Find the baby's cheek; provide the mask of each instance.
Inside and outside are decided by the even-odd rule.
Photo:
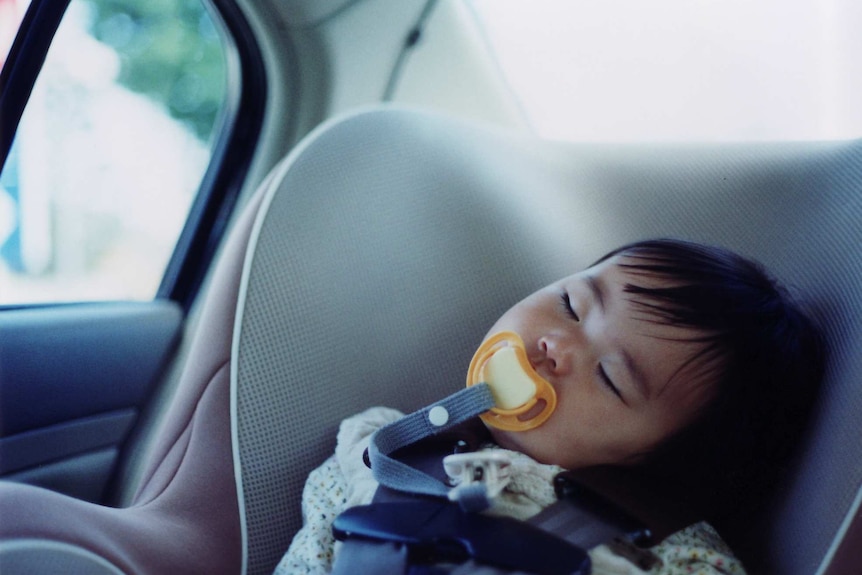
[[[515,449],[512,445],[510,438],[511,432],[507,432],[490,426],[485,424],[493,439],[496,444],[507,449]]]
[[[548,434],[549,428],[543,427],[523,432],[496,432],[495,441],[502,447],[523,453],[541,463],[548,464],[561,464],[557,459],[560,454],[553,437]]]

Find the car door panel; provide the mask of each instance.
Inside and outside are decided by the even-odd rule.
[[[0,314],[0,476],[47,487],[88,499],[99,498],[124,442],[149,396],[176,344],[183,319],[181,308],[173,302],[156,301],[146,303],[88,304],[7,310]]]
[[[119,457],[120,451],[113,447],[80,454],[50,463],[41,464],[37,467],[4,476],[2,479],[42,487],[90,502],[101,502],[108,486]]]

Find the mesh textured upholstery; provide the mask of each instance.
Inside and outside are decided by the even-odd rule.
[[[373,404],[410,410],[462,387],[470,356],[495,318],[517,300],[560,276],[578,270],[608,250],[629,241],[656,236],[674,236],[724,245],[763,262],[786,284],[804,293],[824,326],[831,349],[829,383],[802,466],[787,479],[786,495],[755,546],[770,571],[791,574],[815,573],[855,499],[862,477],[860,401],[862,298],[862,142],[728,145],[583,145],[543,142],[414,111],[388,109],[363,112],[320,129],[278,168],[257,223],[245,268],[234,345],[233,383],[234,444],[250,573],[270,573],[301,523],[299,499],[307,473],[331,452],[339,420]]]

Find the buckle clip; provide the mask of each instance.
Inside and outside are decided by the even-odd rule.
[[[511,480],[511,459],[507,454],[496,451],[484,451],[453,454],[446,456],[443,460],[444,469],[454,487],[449,493],[449,500],[460,502],[470,497],[478,491],[483,492],[487,503],[497,497]]]

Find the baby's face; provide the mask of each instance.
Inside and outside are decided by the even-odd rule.
[[[507,311],[490,330],[489,335],[504,330],[514,331],[523,338],[528,357],[535,370],[555,388],[559,404],[551,418],[539,428],[524,432],[491,431],[500,446],[524,452],[543,463],[554,463],[570,469],[602,464],[632,464],[694,418],[698,409],[710,399],[711,385],[687,362],[703,345],[690,341],[697,334],[690,329],[660,324],[638,307],[622,289],[628,282],[655,287],[658,280],[633,275],[617,264],[626,260],[624,254],[561,280],[531,295]]]

